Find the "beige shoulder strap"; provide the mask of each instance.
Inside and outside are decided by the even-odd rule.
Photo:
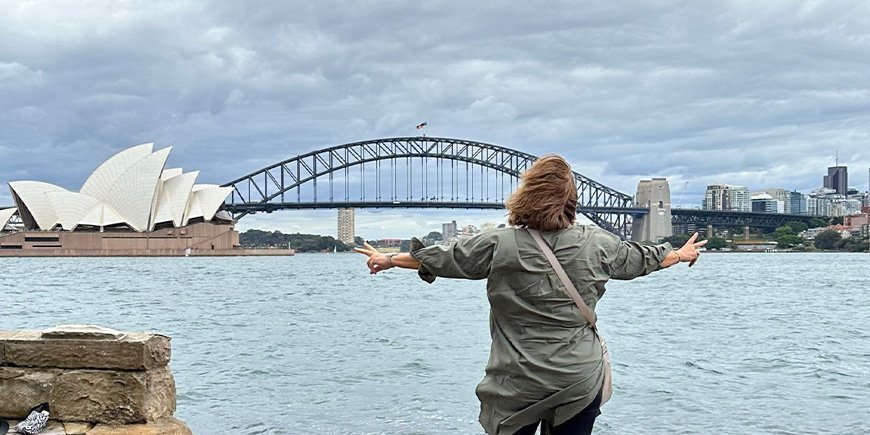
[[[572,282],[567,275],[551,249],[543,239],[538,231],[533,229],[528,228],[527,230],[535,240],[541,249],[550,264],[562,282],[571,298],[575,303],[583,315],[594,329],[596,328],[596,316],[583,300],[577,291]]]

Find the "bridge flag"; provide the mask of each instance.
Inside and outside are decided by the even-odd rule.
[[[427,122],[422,122],[416,126],[416,129],[422,129],[428,125]]]

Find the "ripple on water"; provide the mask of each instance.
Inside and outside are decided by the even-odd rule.
[[[425,285],[413,272],[392,272],[371,276],[355,255],[303,255],[285,258],[214,258],[0,259],[0,289],[6,298],[0,328],[37,328],[62,323],[97,323],[120,329],[157,331],[173,337],[173,368],[178,390],[178,416],[188,422],[195,433],[288,434],[480,434],[474,388],[482,376],[489,348],[488,311],[484,283],[447,280]],[[870,434],[870,411],[866,400],[870,382],[870,295],[866,291],[870,269],[867,255],[728,255],[708,256],[693,269],[668,270],[630,282],[612,282],[598,307],[603,331],[614,358],[615,395],[600,418],[595,434],[657,433]],[[831,264],[850,275],[834,273]]]

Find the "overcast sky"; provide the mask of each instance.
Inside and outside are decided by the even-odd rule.
[[[26,179],[46,181],[76,190],[97,165],[121,149],[144,142],[175,146],[168,165],[201,170],[200,182],[223,183],[267,165],[317,148],[366,139],[415,134],[415,124],[428,121],[427,135],[477,140],[537,154],[556,152],[566,156],[578,172],[632,195],[640,178],[668,176],[676,204],[698,205],[707,183],[743,184],[754,190],[777,186],[805,191],[818,187],[837,150],[841,164],[849,165],[850,185],[866,191],[870,154],[870,1],[576,1],[474,2],[194,1],[4,1],[0,11],[0,183]],[[500,221],[504,212],[416,211],[359,211],[356,232],[368,238],[421,234],[454,215],[462,224]],[[243,218],[239,227],[335,234],[335,211],[277,213]],[[0,189],[0,206],[13,204],[7,189]]]

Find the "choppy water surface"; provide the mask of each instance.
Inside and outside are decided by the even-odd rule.
[[[411,271],[390,271],[373,277],[366,272],[361,255],[342,254],[268,258],[188,258],[0,259],[1,329],[41,328],[61,323],[95,323],[119,329],[156,331],[173,337],[172,365],[178,388],[178,414],[198,434],[297,434],[480,434],[474,386],[481,379],[489,347],[488,311],[483,282],[440,280],[428,286]],[[691,271],[683,265],[630,282],[612,282],[598,309],[614,360],[615,398],[604,408],[596,433],[870,434],[870,255],[860,254],[709,254]]]

